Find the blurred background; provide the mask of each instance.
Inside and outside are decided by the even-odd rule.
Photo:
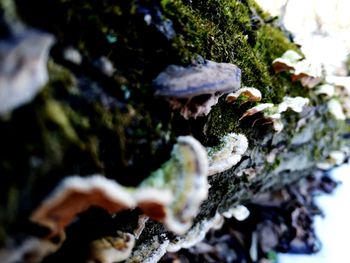
[[[341,80],[347,90],[350,90],[349,64],[350,42],[350,18],[349,14],[350,6],[350,1],[345,0],[257,0],[261,7],[272,15],[278,17],[282,27],[288,30],[291,34],[293,41],[300,45],[305,56],[317,64],[321,64],[325,71],[329,79],[336,78]],[[300,255],[280,254],[278,258],[279,263],[288,263],[292,262],[305,263],[314,263],[349,262],[347,239],[350,235],[350,213],[349,209],[350,193],[350,165],[346,163],[330,171],[331,175],[335,180],[341,182],[332,195],[324,195],[317,197],[316,202],[320,206],[324,213],[324,217],[319,216],[315,218],[315,223],[316,233],[322,243],[322,247],[321,251],[313,255]]]
[[[324,64],[327,74],[334,74],[344,76],[348,73],[347,65],[350,49],[350,18],[349,14],[350,6],[350,1],[346,0],[257,0],[261,7],[272,15],[279,17],[281,23],[286,29],[292,33],[294,42],[299,43],[305,56],[314,61]]]

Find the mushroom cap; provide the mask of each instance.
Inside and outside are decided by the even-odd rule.
[[[226,100],[228,103],[232,103],[236,101],[240,96],[245,97],[244,101],[253,101],[251,102],[257,101],[261,101],[262,96],[261,92],[257,89],[252,87],[244,87],[240,89],[233,93],[229,93],[226,98]]]
[[[209,162],[209,176],[220,173],[224,171],[229,169],[235,165],[241,160],[242,156],[248,148],[248,141],[245,135],[241,134],[232,133],[228,133],[220,139],[220,144],[216,146],[212,147],[207,147],[208,156]]]
[[[219,63],[207,60],[204,64],[198,64],[185,67],[174,65],[168,66],[164,71],[159,74],[153,82],[153,84],[156,90],[155,95],[168,97],[181,98],[190,98],[192,97],[206,94],[223,93],[233,92],[239,89],[241,84],[241,70],[236,65],[228,63]]]
[[[137,207],[133,197],[126,188],[120,185],[114,181],[106,178],[100,175],[93,175],[88,177],[72,176],[65,178],[56,189],[32,214],[30,218],[32,222],[45,226],[51,229],[50,237],[55,235],[64,231],[65,227],[73,221],[77,214],[87,210],[92,206],[98,206],[103,208],[112,213],[116,213],[123,210]]]
[[[175,144],[171,154],[171,158],[142,183],[138,190],[139,194],[136,196],[137,204],[146,215],[153,219],[163,222],[166,227],[171,231],[180,235],[185,234],[192,225],[194,217],[198,214],[201,203],[207,198],[209,185],[207,179],[209,166],[207,154],[205,148],[194,138],[190,136],[180,136]],[[169,190],[171,195],[167,198],[166,191]],[[146,189],[152,187],[152,192]],[[141,191],[145,189],[148,191]]]

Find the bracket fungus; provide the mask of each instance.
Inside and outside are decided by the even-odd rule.
[[[174,65],[168,66],[164,71],[159,74],[153,82],[155,89],[155,95],[164,97],[168,99],[173,110],[179,110],[181,115],[186,119],[195,118],[208,115],[212,106],[216,104],[221,96],[226,93],[233,92],[239,89],[241,84],[241,71],[236,65],[228,63],[219,63],[207,60],[201,64],[199,63],[185,67]]]
[[[165,163],[140,185],[136,188],[127,188],[110,179],[97,175],[86,177],[73,176],[65,179],[57,188],[31,215],[31,221],[47,227],[51,230],[49,237],[62,233],[67,225],[73,221],[77,214],[87,210],[92,206],[97,206],[103,208],[112,214],[128,209],[140,208],[148,217],[160,221],[171,231],[178,234],[183,234],[191,227],[193,218],[197,215],[200,205],[207,197],[209,187],[207,182],[208,170],[208,161],[207,154],[204,148],[197,140],[190,136],[180,136],[172,151],[170,160]]]
[[[251,116],[255,114],[260,112],[263,114],[263,118],[269,122],[267,123],[272,123],[275,131],[280,132],[284,127],[284,126],[281,120],[282,116],[281,112],[282,113],[290,109],[298,113],[302,112],[303,108],[309,103],[309,99],[297,96],[298,97],[290,97],[286,96],[280,104],[275,105],[271,103],[266,103],[260,104],[248,110],[241,116],[240,120],[246,117]]]
[[[67,225],[73,221],[77,214],[87,210],[92,206],[99,206],[111,213],[116,213],[123,210],[132,208],[136,206],[136,202],[132,197],[128,190],[112,180],[111,180],[99,175],[92,175],[94,176],[86,177],[72,176],[64,179],[51,196],[48,197],[32,214],[30,219],[34,222],[47,227],[52,231],[51,236],[61,233]]]
[[[294,70],[295,64],[303,58],[300,54],[292,50],[287,50],[281,57],[276,59],[272,62],[275,73],[277,73],[285,71]]]
[[[301,113],[304,107],[305,106],[309,103],[309,99],[308,98],[304,98],[299,96],[295,97],[290,97],[286,96],[280,104],[278,104],[278,113],[282,113],[288,110],[289,109],[293,110],[294,112]]]
[[[65,60],[77,65],[81,65],[83,61],[83,59],[82,55],[79,51],[79,50],[71,46],[67,47],[63,50],[63,57]]]
[[[270,109],[274,107],[274,104],[272,103],[261,103],[249,109],[243,114],[239,120],[241,120],[246,117],[251,116],[257,113],[267,111],[265,110]]]
[[[24,29],[19,32],[12,32],[12,35],[7,39],[0,41],[0,114],[5,114],[24,104],[30,102],[41,89],[48,80],[47,67],[48,55],[50,47],[54,43],[54,39],[52,35],[34,30],[24,30]]]
[[[208,156],[209,160],[209,175],[211,175],[219,173],[229,169],[235,165],[241,160],[242,156],[248,148],[248,141],[245,135],[233,133],[229,133],[221,138],[219,145],[212,147],[207,147]]]
[[[169,242],[168,246],[166,248],[168,252],[176,252],[183,248],[188,248],[192,247],[203,240],[210,229],[220,229],[222,226],[224,222],[224,218],[222,217],[220,213],[216,212],[214,217],[203,220],[199,222],[188,231],[185,236],[181,237],[177,237]]]
[[[252,87],[244,87],[240,89],[233,93],[229,93],[226,97],[226,101],[229,103],[233,103],[237,101],[237,100],[241,98],[241,101],[246,102],[246,101],[255,102],[261,101],[262,96],[261,92],[257,89]]]
[[[275,73],[279,73],[285,71],[291,73],[291,77],[292,81],[296,81],[300,80],[301,84],[305,87],[312,88],[319,84],[322,79],[322,70],[321,66],[311,62],[292,50],[288,50],[279,58],[275,59],[272,63]]]
[[[320,93],[331,98],[328,105],[329,110],[333,116],[337,119],[342,120],[350,118],[350,76],[345,77],[335,76],[326,76],[326,84],[319,87],[328,86],[333,87],[333,95],[330,91],[322,89],[323,93]],[[325,93],[328,91],[329,95]]]
[[[176,252],[184,248],[190,248],[201,242],[205,237],[208,232],[212,229],[216,230],[221,229],[225,221],[225,218],[229,218],[234,217],[240,221],[247,219],[250,214],[249,210],[243,205],[238,205],[222,213],[217,211],[213,217],[205,219],[201,221],[196,223],[184,236],[178,237],[173,238],[169,243],[167,247],[167,252]]]
[[[329,98],[333,97],[335,94],[336,89],[335,88],[333,85],[327,83],[319,86],[318,85],[316,92],[315,90],[315,94],[319,95],[323,95],[324,97]]]
[[[141,184],[140,189],[144,187],[150,187],[164,191],[169,190],[172,194],[173,199],[168,204],[165,208],[165,213],[163,217],[157,219],[164,223],[169,230],[179,234],[183,234],[191,227],[193,218],[198,214],[201,203],[207,198],[209,185],[207,180],[209,164],[207,154],[205,149],[197,140],[190,136],[180,136],[177,143],[172,150],[171,157],[162,167],[155,172]],[[141,204],[139,208],[143,209]],[[159,198],[164,199],[164,196]]]
[[[301,82],[302,86],[309,88],[313,88],[319,84],[321,82],[322,78],[322,69],[320,65],[314,64],[306,60],[305,60],[298,62],[295,66],[295,68],[291,76],[292,81],[297,81],[299,80]]]
[[[116,236],[110,236],[104,237],[100,239],[92,241],[90,244],[90,255],[88,263],[96,263],[94,262],[103,263],[109,263],[120,262],[126,260],[130,255],[133,248],[135,244],[135,237],[128,233],[118,232]]]
[[[272,123],[275,131],[280,132],[283,128],[283,124],[280,119],[281,119],[281,115],[278,111],[278,107],[271,103],[262,103],[249,109],[241,116],[239,120],[241,120],[246,117],[254,115],[257,113],[261,113],[263,114],[263,118],[268,122],[266,123]],[[254,125],[256,121],[254,121],[253,125]]]

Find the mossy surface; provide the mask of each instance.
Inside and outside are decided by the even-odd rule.
[[[288,74],[274,75],[270,63],[289,49],[298,50],[257,6],[252,0],[191,0],[128,1],[42,0],[15,0],[19,17],[28,25],[50,32],[56,37],[56,43],[52,50],[48,68],[50,80],[33,102],[16,110],[6,119],[0,120],[0,197],[0,241],[4,241],[7,235],[24,230],[29,214],[63,177],[74,174],[85,175],[95,173],[101,173],[126,185],[136,185],[168,159],[177,135],[192,134],[205,145],[214,146],[223,135],[230,132],[245,133],[250,144],[248,153],[237,166],[211,179],[210,194],[198,219],[212,215],[218,207],[223,210],[236,203],[251,198],[255,193],[288,183],[310,173],[317,162],[325,159],[330,151],[336,148],[342,143],[339,139],[347,129],[342,123],[334,121],[327,113],[324,106],[317,106],[309,117],[307,126],[297,129],[300,116],[295,113],[285,113],[284,131],[276,135],[271,126],[253,118],[238,120],[244,112],[256,104],[250,103],[228,105],[223,98],[214,106],[209,116],[187,121],[171,110],[166,102],[153,96],[152,80],[169,64],[187,65],[200,57],[218,62],[234,63],[242,69],[242,85],[258,88],[263,94],[263,102],[280,103],[285,95],[311,97],[311,106],[324,103],[320,100],[310,96],[310,92],[298,83],[291,83]],[[68,47],[74,47],[82,55],[82,63],[78,65],[64,59],[63,52]],[[264,168],[253,180],[235,175],[247,167]],[[111,76],[104,74],[99,62],[102,57],[106,58],[114,65],[115,71]],[[290,169],[302,154],[305,164],[297,170]],[[265,157],[275,149],[278,155],[273,163],[268,163]],[[158,234],[164,229],[158,226],[152,234]]]

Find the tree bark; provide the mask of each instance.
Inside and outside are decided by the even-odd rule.
[[[221,213],[233,206],[248,201],[256,194],[280,188],[312,173],[318,164],[325,161],[331,151],[338,149],[345,144],[344,136],[348,130],[344,121],[336,119],[329,113],[326,102],[298,82],[291,82],[288,73],[274,74],[271,62],[289,49],[298,51],[298,47],[289,41],[287,33],[278,28],[274,19],[263,13],[252,0],[178,0],[144,1],[23,0],[11,1],[1,0],[1,27],[10,32],[16,23],[49,33],[55,37],[55,43],[51,50],[47,67],[49,79],[45,86],[32,101],[2,116],[0,123],[0,223],[0,243],[5,249],[14,239],[20,243],[24,236],[37,235],[40,231],[27,220],[31,213],[62,179],[70,175],[84,176],[99,173],[126,186],[136,186],[169,159],[171,150],[178,135],[192,135],[205,146],[214,146],[227,133],[242,133],[248,138],[249,146],[240,162],[230,169],[209,178],[209,195],[195,221],[198,224],[213,217],[217,211]],[[214,61],[233,63],[242,70],[242,86],[254,87],[262,91],[262,103],[281,103],[285,96],[299,96],[309,98],[311,102],[301,114],[289,111],[283,114],[284,129],[280,132],[274,131],[272,126],[254,116],[239,120],[243,113],[254,106],[254,102],[227,104],[223,96],[207,116],[186,120],[177,112],[172,110],[164,99],[155,96],[152,82],[165,67],[172,64],[186,66],[201,58]],[[67,239],[61,250],[46,258],[45,262],[68,260],[84,261],[87,241],[82,242],[79,237],[93,240],[96,236],[137,225],[138,213],[130,212],[113,217],[100,210],[91,210],[81,216],[67,231]],[[174,236],[166,231],[160,223],[149,221],[135,248],[154,241],[157,236],[160,243]],[[8,36],[4,33],[1,41],[8,42]],[[69,251],[76,251],[74,257]]]

